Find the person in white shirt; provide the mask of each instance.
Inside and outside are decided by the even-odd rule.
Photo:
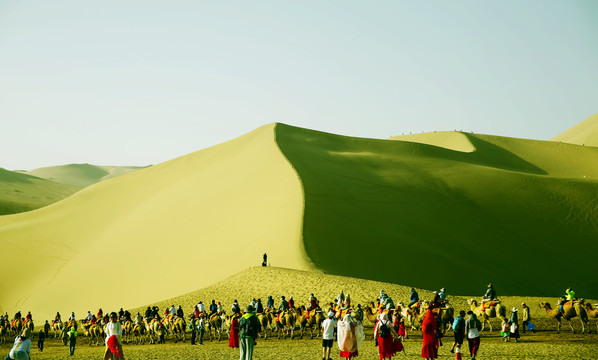
[[[139,313],[141,312],[137,312],[135,319],[135,323],[136,325],[143,322],[143,319],[141,314]]]
[[[92,314],[90,312],[89,310],[86,316],[86,322],[89,322],[92,318]]]
[[[170,309],[170,312],[173,316],[176,315],[176,309],[174,305],[172,305]]]
[[[106,340],[105,339],[106,347],[104,360],[115,359],[123,359],[122,346],[122,325],[118,320],[118,316],[114,311],[110,315],[110,322],[105,326]]]
[[[203,345],[204,326],[205,324],[204,315],[202,314],[197,322],[197,326],[198,330],[197,339],[199,345]]]
[[[75,315],[73,311],[69,317],[69,321],[74,321],[75,319]]]
[[[14,344],[12,348],[9,353],[9,358],[16,360],[30,360],[31,342],[31,331],[28,329],[24,329],[21,334],[21,335],[16,337]]]
[[[330,359],[330,352],[332,347],[334,336],[334,331],[337,326],[337,322],[334,318],[334,312],[328,312],[328,318],[322,322],[322,335],[323,359]]]
[[[205,308],[203,303],[202,302],[201,300],[198,305],[198,309],[199,313],[201,313],[205,312]]]

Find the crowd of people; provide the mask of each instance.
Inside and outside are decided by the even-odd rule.
[[[258,299],[253,298],[242,312],[238,301],[234,300],[228,317],[221,302],[214,300],[206,307],[202,301],[194,305],[188,317],[192,345],[203,345],[206,323],[215,317],[226,317],[229,336],[229,347],[239,349],[241,359],[252,359],[254,347],[262,326],[257,316],[267,313],[277,314],[275,321],[280,321],[280,315],[295,309],[296,304],[292,296],[287,299],[281,296],[277,307],[272,296],[268,296],[265,305]],[[323,308],[313,292],[308,298],[305,307],[307,311],[322,312],[325,318],[318,326],[322,336],[322,360],[331,359],[331,351],[336,337],[340,357],[349,359],[358,356],[360,348],[365,338],[362,319],[353,312],[350,295],[341,291],[334,301]],[[161,322],[166,320],[185,319],[183,307],[173,305],[162,310],[157,306],[148,306],[144,313],[137,312],[134,318],[128,310],[106,313],[100,308],[96,314],[88,312],[81,321],[84,326],[102,323],[106,346],[104,359],[123,359],[122,347],[123,323],[147,324],[153,321]],[[404,350],[403,342],[406,336],[405,320],[401,312],[401,306],[395,304],[390,296],[381,290],[377,302],[374,338],[381,359],[389,359]],[[412,287],[408,309],[415,309],[424,315],[421,323],[422,339],[422,359],[437,359],[442,336],[439,321],[441,312],[449,307],[445,288],[433,292],[433,297],[430,301],[422,303],[416,290]],[[461,310],[452,323],[454,340],[450,352],[460,354],[465,338],[468,342],[470,357],[475,360],[480,346],[480,332],[483,326],[474,312]],[[536,331],[531,321],[529,306],[522,302],[521,311],[514,306],[509,317],[502,320],[501,333],[504,341],[520,341],[520,319],[523,332],[527,330]],[[6,359],[30,359],[32,328],[23,327]],[[76,318],[73,311],[68,318],[69,326],[65,329],[70,355],[74,354],[78,335]],[[489,284],[483,297],[481,310],[485,311],[500,303],[493,285]],[[47,320],[38,335],[38,350],[43,351],[44,339],[48,337],[50,325]],[[575,292],[569,287],[559,306],[563,307],[564,303],[575,299]],[[8,313],[0,316],[0,325],[9,323]],[[60,313],[56,313],[53,323],[62,321]],[[32,322],[32,315],[29,311],[23,320]],[[21,313],[17,312],[14,319],[21,319]]]

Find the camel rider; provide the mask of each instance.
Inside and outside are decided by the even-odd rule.
[[[344,308],[349,308],[351,304],[351,301],[350,294],[346,294],[345,299]]]
[[[146,319],[150,319],[152,314],[152,309],[148,306],[145,312],[145,314],[144,314]]]
[[[292,297],[292,295],[289,299],[289,308],[294,308],[294,301]]]
[[[288,301],[286,301],[284,296],[281,297],[281,302],[278,309],[280,313],[281,312],[287,311],[290,307]]]
[[[489,284],[483,298],[482,302],[488,302],[496,299],[496,292],[494,288],[494,286],[491,282],[491,284]]]
[[[89,310],[85,318],[85,322],[89,322],[91,320],[92,316],[91,312]]]
[[[176,311],[177,316],[182,319],[184,318],[184,312],[181,305],[179,305],[177,310]]]
[[[237,300],[235,299],[233,304],[232,305],[231,310],[233,314],[240,314],[241,310]]]
[[[202,301],[199,301],[198,306],[197,304],[197,309],[200,315],[201,314],[205,312],[205,307]]]
[[[14,320],[20,320],[21,318],[21,313],[19,310],[16,314],[15,312]]]
[[[254,298],[253,298],[250,304],[255,309],[257,309],[257,300]]]
[[[153,306],[152,309],[152,313],[151,318],[155,318],[156,315],[159,315],[159,307],[157,306]]]
[[[448,303],[447,296],[445,292],[445,288],[441,288],[438,294],[439,295],[439,299],[438,299],[441,305],[446,305],[444,304]]]
[[[131,314],[127,309],[124,313],[124,317],[126,321],[132,321]]]
[[[26,316],[26,321],[30,321],[32,320],[32,316],[30,312],[30,310]]]
[[[172,304],[170,310],[170,312],[173,316],[176,315],[176,309],[174,305],[175,304]]]
[[[439,294],[438,295],[437,291],[433,291],[433,298],[430,305],[428,306],[431,308],[438,308],[440,307]]]
[[[90,320],[90,324],[92,325],[96,323],[97,321],[97,319],[95,315],[92,315],[92,318]]]
[[[388,310],[395,308],[394,302],[390,296],[386,295],[385,299],[383,300],[382,305]]]
[[[54,320],[53,324],[60,321],[61,320],[61,316],[59,312],[57,312],[57,313]]]
[[[98,319],[99,318],[103,318],[103,311],[100,307],[99,310],[97,314]]]
[[[217,305],[215,304],[215,300],[212,300],[212,301],[209,308],[210,312],[210,316],[216,313],[217,311]]]
[[[385,290],[380,290],[380,293],[378,298],[380,301],[382,303],[386,297],[387,296],[385,292],[383,291]]]
[[[567,297],[566,296],[567,301],[571,301],[576,300],[576,294],[572,289],[570,286],[566,291]]]
[[[138,325],[138,324],[143,322],[143,319],[140,313],[138,311],[135,317],[135,324]]]
[[[417,292],[414,288],[411,288],[410,302],[408,306],[409,309],[412,305],[413,305],[419,302],[419,296]]]
[[[342,289],[341,291],[337,298],[337,303],[340,308],[344,302],[345,297],[344,292]]]
[[[317,298],[313,295],[315,294],[311,293],[309,299],[308,298],[309,304],[307,310],[309,310],[317,308]]]
[[[256,307],[256,313],[259,314],[263,313],[264,311],[263,305],[260,298],[259,300],[258,298]]]
[[[273,308],[274,304],[274,301],[271,295],[269,297],[268,295],[267,304],[267,308]]]
[[[69,321],[76,321],[75,319],[75,315],[73,311],[69,317]]]
[[[220,301],[219,303],[218,301],[217,308],[217,313],[218,315],[222,315],[223,311],[223,306]]]

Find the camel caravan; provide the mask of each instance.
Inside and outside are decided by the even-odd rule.
[[[442,337],[446,331],[452,331],[452,326],[455,319],[455,310],[449,302],[443,289],[435,293],[432,301],[420,300],[416,291],[412,287],[410,301],[406,307],[401,301],[395,304],[391,297],[382,290],[379,297],[362,308],[361,304],[352,307],[351,296],[341,291],[335,300],[322,306],[314,294],[310,295],[308,304],[295,306],[292,296],[288,301],[282,295],[279,307],[275,307],[271,295],[265,308],[259,300],[253,299],[251,304],[255,310],[260,325],[259,336],[264,340],[275,335],[277,339],[294,339],[297,330],[300,339],[308,332],[311,339],[322,337],[322,323],[328,315],[336,319],[342,319],[348,314],[360,321],[366,320],[375,325],[383,313],[387,315],[396,331],[404,339],[408,337],[408,331],[420,331],[426,310],[431,309],[438,325],[438,338]],[[240,307],[235,300],[230,315],[223,310],[221,304],[213,301],[208,312],[201,302],[194,306],[192,313],[185,318],[181,306],[167,308],[161,316],[157,306],[147,308],[144,317],[138,312],[134,319],[129,312],[122,309],[118,314],[123,330],[123,342],[129,344],[162,344],[168,339],[175,342],[185,342],[189,330],[194,338],[196,332],[212,341],[215,340],[230,339],[234,319],[238,319],[241,315]],[[550,318],[555,319],[557,334],[561,329],[562,320],[565,320],[575,334],[571,319],[580,318],[582,333],[591,332],[590,321],[594,321],[598,333],[598,304],[587,303],[584,299],[577,299],[572,289],[567,289],[567,296],[563,296],[554,308],[547,301],[539,304]],[[50,325],[47,321],[44,327],[46,334],[51,330],[55,338],[60,339],[67,345],[67,333],[71,328],[80,329],[87,339],[89,345],[104,346],[105,328],[110,319],[100,309],[96,315],[89,314],[84,320],[76,321],[72,313],[68,321],[62,322],[59,312]],[[481,321],[483,331],[487,328],[493,332],[492,319],[502,322],[507,321],[506,307],[497,298],[494,288],[491,283],[480,303],[475,299],[466,300],[470,309]],[[5,343],[7,338],[13,338],[25,328],[29,328],[33,332],[34,325],[30,312],[23,318],[18,312],[12,321],[8,321],[8,313],[0,317],[0,344]]]

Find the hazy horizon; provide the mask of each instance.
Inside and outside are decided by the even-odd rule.
[[[0,145],[3,156],[0,166],[10,170],[29,170],[40,167],[77,163],[118,166],[142,166],[155,164],[230,140],[271,122],[276,122],[344,135],[382,139],[409,133],[457,130],[503,136],[548,140],[598,112],[598,21],[598,1],[458,1],[444,2],[422,1],[328,1],[280,2],[258,1],[86,1],[65,0],[20,2],[11,0],[0,3],[0,116],[3,126]]]

